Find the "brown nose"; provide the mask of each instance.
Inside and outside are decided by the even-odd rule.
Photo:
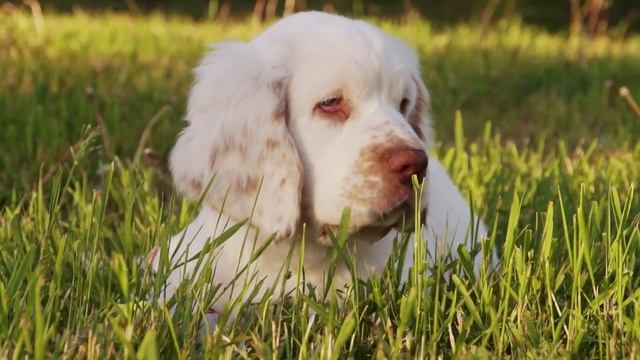
[[[428,158],[425,151],[417,149],[402,148],[400,149],[394,149],[389,152],[388,159],[388,163],[389,167],[393,173],[397,174],[401,183],[411,187],[411,178],[415,173],[420,181],[425,176],[428,163]]]

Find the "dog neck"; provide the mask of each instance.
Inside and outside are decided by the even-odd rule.
[[[237,294],[241,286],[226,287],[229,283],[239,284],[263,282],[261,292],[275,284],[282,285],[287,292],[299,289],[298,280],[320,291],[324,291],[329,269],[335,254],[332,246],[325,246],[316,241],[304,240],[296,237],[291,241],[269,241],[270,234],[263,234],[255,227],[246,223],[221,244],[205,256],[212,260],[212,266],[215,272],[215,282],[221,284],[227,289],[224,295],[215,304],[222,307],[228,298]],[[172,264],[188,259],[192,259],[237,222],[224,214],[205,205],[197,216],[184,230],[172,237],[169,250]],[[351,254],[355,257],[358,275],[362,279],[366,279],[372,273],[379,273],[384,267],[392,247],[395,236],[392,232],[373,244],[356,237],[350,238],[347,244]],[[190,261],[172,271],[166,282],[167,294],[172,294],[186,275],[194,275],[198,261]],[[352,274],[346,265],[338,260],[331,281],[336,288],[342,288],[347,284],[352,282]],[[158,269],[160,257],[156,255],[153,260],[154,268]],[[304,268],[303,274],[298,272],[298,268]],[[289,278],[286,282],[283,277]],[[261,256],[256,256],[259,251]]]

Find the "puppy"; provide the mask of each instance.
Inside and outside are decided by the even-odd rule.
[[[304,268],[305,282],[322,291],[334,249],[330,237],[339,225],[344,208],[351,209],[346,246],[355,254],[358,276],[365,278],[382,270],[390,256],[400,223],[411,223],[415,204],[412,177],[426,178],[426,189],[420,205],[427,213],[422,235],[427,241],[430,254],[477,240],[487,234],[484,225],[472,218],[469,206],[438,161],[428,156],[431,139],[429,95],[420,75],[418,61],[413,50],[369,23],[319,12],[305,12],[284,18],[248,43],[230,42],[216,44],[195,70],[195,80],[188,99],[187,126],[180,135],[170,157],[170,165],[176,188],[186,196],[204,199],[200,213],[190,225],[170,240],[168,261],[177,266],[166,280],[166,294],[171,296],[185,277],[195,275],[197,261],[189,261],[231,225],[250,219],[242,228],[214,250],[206,265],[214,271],[213,281],[224,289],[213,308],[220,308],[243,287],[228,286],[245,266],[247,282],[264,290],[282,282],[281,276],[286,272],[296,273],[299,265]],[[353,279],[346,265],[338,262],[332,281],[339,288]],[[406,278],[413,258],[413,247],[410,243],[402,275]],[[303,258],[300,251],[304,229],[305,249]],[[157,254],[153,262],[156,271],[161,261]],[[288,289],[295,287],[295,281],[287,281],[284,286]],[[285,266],[291,249],[293,260]],[[257,248],[262,254],[254,259]]]

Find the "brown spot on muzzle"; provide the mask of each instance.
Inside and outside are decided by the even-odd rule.
[[[372,214],[381,214],[389,211],[410,197],[413,192],[410,182],[406,183],[406,176],[401,176],[390,166],[389,161],[390,154],[400,149],[413,149],[413,146],[409,146],[406,141],[396,136],[387,136],[383,144],[379,143],[369,145],[361,152],[355,172],[363,181],[358,184],[350,184],[350,188],[346,195],[355,205],[369,209]]]

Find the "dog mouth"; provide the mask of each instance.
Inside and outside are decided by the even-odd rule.
[[[375,220],[363,227],[386,228],[390,228],[395,227],[397,223],[402,221],[404,215],[410,212],[413,208],[408,199],[406,199],[392,206],[388,210],[381,214],[377,214],[371,217]]]
[[[415,208],[413,198],[409,197],[389,207],[384,213],[376,212],[369,217],[373,220],[360,226],[355,226],[349,225],[348,235],[357,238],[367,239],[370,243],[379,240],[393,229],[400,231],[404,231],[410,229],[414,226],[415,218],[414,212]],[[339,229],[339,225],[332,225],[326,224],[322,226],[320,235],[318,239],[320,243],[327,245],[331,245],[330,233],[337,237]]]

